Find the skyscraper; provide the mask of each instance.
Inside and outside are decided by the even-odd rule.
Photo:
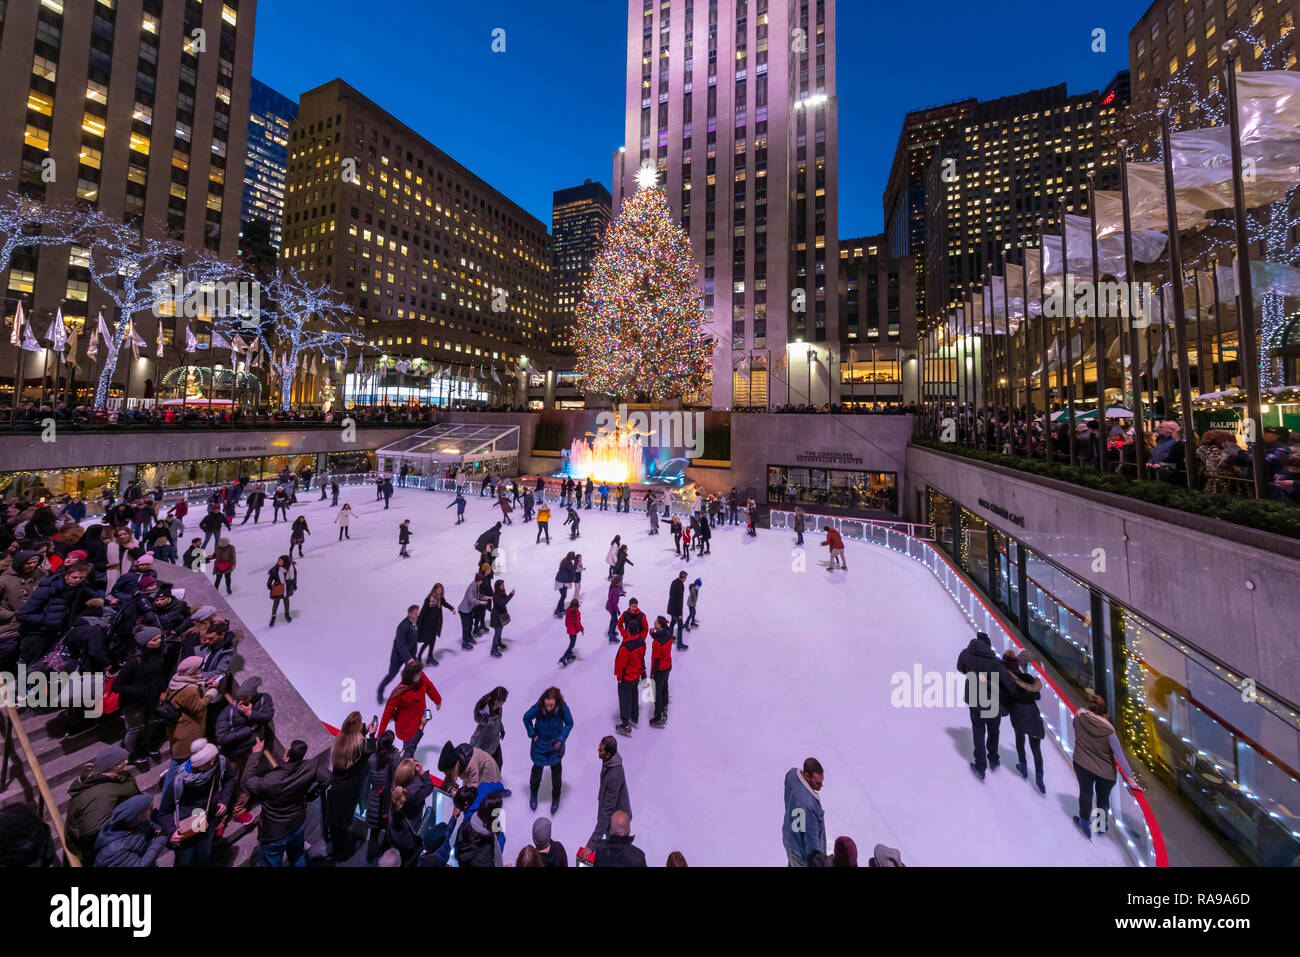
[[[611,220],[612,198],[602,184],[588,180],[582,185],[554,192],[552,228],[552,270],[551,275],[553,299],[551,349],[558,354],[573,353],[572,330],[576,305],[580,301],[595,258],[599,252],[602,238]]]
[[[251,87],[240,240],[240,252],[244,257],[273,263],[280,249],[290,125],[298,110],[297,103],[254,78]]]
[[[535,356],[549,348],[551,249],[546,226],[342,80],[336,79],[302,95],[297,119],[291,124],[281,263],[315,280],[328,281],[351,304],[371,348],[395,357],[421,357],[457,370],[462,378],[502,397],[513,397],[518,382],[512,378],[522,355]],[[499,369],[500,386],[490,376],[484,386],[477,369]],[[407,382],[412,389],[429,383]]]
[[[1024,237],[1035,232],[1037,217],[1059,223],[1058,197],[1065,196],[1069,213],[1087,215],[1088,172],[1094,172],[1096,189],[1118,189],[1117,147],[1119,114],[1125,103],[1123,73],[1102,91],[1069,95],[1065,84],[982,102],[970,101],[952,133],[935,148],[925,179],[926,224],[924,253],[927,313],[931,320],[944,315],[969,291],[970,284],[981,284],[987,264],[999,271],[1003,251],[1018,263]]]
[[[915,265],[915,312],[924,326],[926,314],[926,262],[927,232],[926,175],[941,144],[952,137],[961,124],[967,119],[976,102],[971,98],[908,113],[904,121],[883,200],[886,240],[890,258],[910,257]]]
[[[841,403],[848,407],[871,407],[875,405],[914,402],[919,398],[919,361],[917,357],[916,271],[912,257],[891,258],[884,234],[870,237],[840,240],[840,275],[843,327],[839,373]]]
[[[625,143],[614,192],[620,198],[636,190],[635,175],[644,164],[655,167],[673,210],[688,233],[700,268],[699,287],[716,342],[711,405],[721,408],[836,402],[839,384],[830,373],[841,342],[838,287],[835,0],[628,0],[628,55]]]
[[[50,0],[0,6],[0,63],[6,64],[6,82],[0,86],[0,171],[17,175],[26,193],[47,203],[91,202],[114,220],[136,220],[149,235],[176,234],[188,244],[232,259],[237,252],[256,9],[256,0],[199,3],[147,0],[113,4],[100,0]],[[6,283],[5,317],[12,316],[17,296],[27,296],[27,312],[42,331],[59,306],[75,327],[102,308],[111,315],[110,303],[90,282],[87,251],[74,246],[22,250],[12,261]],[[150,358],[137,361],[135,383],[157,373]],[[13,351],[6,341],[0,345],[0,369],[13,370]],[[29,381],[38,372],[41,354],[33,354],[24,372]],[[127,362],[118,365],[120,381],[127,377]]]

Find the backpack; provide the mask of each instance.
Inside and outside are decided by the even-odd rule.
[[[173,698],[181,689],[174,691],[169,691],[159,702],[155,710],[155,719],[166,725],[171,725],[177,723],[181,715],[179,708],[173,702]]]

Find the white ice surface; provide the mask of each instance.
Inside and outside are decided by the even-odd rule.
[[[616,646],[606,643],[605,555],[614,533],[623,535],[633,561],[625,586],[651,619],[665,611],[669,583],[680,568],[705,581],[688,651],[674,653],[669,724],[652,730],[646,703],[631,739],[619,737],[633,810],[633,833],[653,866],[680,849],[692,865],[782,865],[783,776],[811,754],[827,769],[822,796],[830,841],[842,833],[856,840],[863,865],[877,842],[900,848],[908,865],[1045,865],[1116,866],[1130,863],[1116,836],[1087,841],[1074,829],[1075,781],[1070,762],[1049,739],[1044,744],[1047,796],[1015,772],[1014,736],[1003,721],[1002,768],[982,784],[969,772],[970,736],[966,708],[892,708],[890,676],[920,664],[925,671],[949,671],[973,632],[944,589],[922,565],[884,548],[848,543],[849,572],[826,571],[826,551],[807,535],[806,571],[798,571],[792,533],[763,530],[752,540],[740,526],[715,529],[711,555],[682,566],[666,530],[651,539],[644,514],[582,511],[582,538],[570,544],[561,509],[553,511],[551,545],[534,543],[535,527],[519,521],[503,528],[500,575],[518,591],[504,635],[510,648],[501,659],[489,658],[490,634],[471,653],[460,650],[458,617],[448,611],[436,667],[426,671],[444,697],[417,756],[431,767],[444,740],[468,741],[475,700],[499,683],[509,689],[503,747],[509,861],[531,837],[526,783],[530,764],[521,715],[552,683],[561,688],[576,720],[564,763],[564,790],[553,833],[572,854],[592,834],[599,769],[597,744],[616,724],[617,706],[612,667]],[[233,605],[321,719],[336,727],[355,706],[368,719],[377,712],[375,689],[387,666],[394,629],[410,604],[421,602],[437,580],[455,605],[474,574],[474,539],[500,517],[486,499],[470,496],[466,523],[456,527],[449,494],[399,488],[387,512],[368,486],[343,490],[355,513],[349,541],[338,542],[333,510],[314,491],[299,496],[312,529],[300,567],[293,622],[270,627],[265,572],[288,545],[289,525],[258,525],[236,526],[232,538],[238,552]],[[561,621],[553,618],[555,569],[575,545],[585,561],[579,660],[564,670],[555,663],[568,642]],[[403,518],[412,519],[411,559],[398,558],[397,527]],[[548,812],[550,773],[543,778],[539,814]],[[356,704],[342,700],[347,679],[356,679]]]

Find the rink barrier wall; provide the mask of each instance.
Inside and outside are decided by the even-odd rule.
[[[813,535],[834,527],[845,540],[882,546],[903,554],[925,566],[940,582],[976,630],[986,632],[999,654],[1009,649],[1019,652],[1025,648],[1004,621],[968,583],[948,559],[931,543],[903,528],[920,532],[929,527],[895,523],[881,523],[804,512],[805,535]],[[1168,867],[1169,863],[1163,835],[1145,795],[1133,789],[1135,782],[1117,768],[1119,786],[1111,794],[1111,816],[1130,855],[1139,866]],[[1068,758],[1073,754],[1073,719],[1079,709],[1035,661],[1031,667],[1038,671],[1044,685],[1039,708],[1050,735]],[[770,528],[792,530],[795,512],[772,509]]]

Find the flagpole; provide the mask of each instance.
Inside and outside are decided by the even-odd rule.
[[[1173,396],[1172,361],[1173,357],[1171,353],[1168,330],[1168,318],[1164,305],[1163,293],[1164,279],[1162,275],[1160,300],[1161,316],[1161,347],[1164,356],[1163,371],[1163,397],[1166,416],[1171,416]],[[1184,441],[1190,440],[1190,435],[1184,435]]]
[[[1044,407],[1044,424],[1042,433],[1045,460],[1052,461],[1052,423],[1050,411],[1050,388],[1048,366],[1049,352],[1048,337],[1054,330],[1047,316],[1045,306],[1045,217],[1039,217],[1036,222],[1038,229],[1038,255],[1040,318],[1040,342],[1042,353],[1042,363],[1040,379],[1042,387]]]
[[[1025,404],[1024,408],[1025,434],[1025,457],[1032,457],[1031,444],[1031,435],[1033,400],[1032,394],[1030,326],[1028,306],[1027,279],[1027,259],[1022,255],[1021,273],[1022,287],[1022,315],[1023,351],[1025,382]],[[1027,250],[1028,244],[1022,236],[1023,248]]]
[[[1196,320],[1196,340],[1198,353],[1197,372],[1198,397],[1206,393],[1205,358],[1202,306],[1199,288],[1199,266],[1194,261],[1192,274],[1193,278],[1192,286],[1194,297]]]
[[[1141,390],[1140,372],[1141,368],[1139,340],[1136,322],[1137,317],[1133,292],[1137,287],[1135,278],[1131,228],[1131,214],[1127,175],[1127,140],[1121,138],[1117,145],[1120,171],[1125,263],[1127,280],[1129,284],[1124,298],[1128,314],[1130,349],[1130,374],[1132,385],[1131,401],[1134,418],[1134,439],[1135,459],[1138,479],[1145,478],[1146,451],[1144,434],[1145,428]]]
[[[1087,175],[1088,201],[1090,220],[1090,234],[1093,290],[1092,307],[1095,365],[1098,401],[1098,468],[1100,472],[1107,472],[1108,403],[1106,399],[1106,367],[1104,319],[1101,314],[1099,289],[1100,283],[1095,196],[1095,170],[1088,170]]]
[[[1189,358],[1183,286],[1183,272],[1173,171],[1173,159],[1170,140],[1171,136],[1170,104],[1168,99],[1160,99],[1157,105],[1161,112],[1161,129],[1168,229],[1168,243],[1174,312],[1174,327],[1179,369],[1178,386],[1184,433],[1184,448],[1189,452],[1184,470],[1188,489],[1195,489],[1195,470],[1190,455],[1190,445],[1194,431],[1194,421],[1192,415]]]
[[[986,263],[983,276],[984,284],[981,290],[982,315],[980,328],[983,345],[981,352],[981,366],[986,384],[986,396],[982,402],[987,416],[983,433],[983,444],[985,451],[989,451],[990,426],[994,438],[995,452],[1000,445],[997,441],[997,437],[1000,425],[999,408],[1000,408],[998,379],[996,367],[996,344],[995,337],[989,333],[992,301],[991,285],[992,279],[992,265]],[[984,294],[986,290],[989,294],[987,300]]]
[[[10,423],[11,427],[15,424],[17,410],[20,403],[21,393],[21,379],[23,371],[24,350],[21,345],[21,329],[19,328],[20,316],[22,312],[22,295],[17,298],[17,305],[14,320],[14,331],[11,341],[15,349],[14,395],[11,407]]]
[[[955,370],[957,377],[956,382],[957,404],[960,410],[961,443],[969,446],[968,405],[969,379],[965,372],[966,354],[968,349],[966,336],[967,322],[966,316],[967,308],[963,294],[963,300],[958,308],[960,326],[958,334]]]
[[[1247,394],[1247,412],[1252,433],[1251,452],[1255,493],[1257,498],[1265,498],[1266,481],[1262,426],[1260,379],[1260,358],[1256,349],[1253,311],[1254,307],[1249,244],[1246,220],[1246,204],[1242,171],[1241,133],[1237,91],[1236,70],[1239,42],[1234,37],[1221,46],[1227,58],[1225,65],[1227,87],[1229,138],[1231,148],[1236,242],[1237,293],[1239,305],[1239,325],[1243,332],[1239,346],[1240,363]]]
[[[1078,456],[1074,400],[1075,392],[1074,359],[1072,340],[1073,292],[1068,286],[1068,240],[1065,222],[1066,204],[1065,195],[1060,195],[1057,200],[1060,213],[1062,257],[1062,297],[1066,366],[1066,403],[1069,434],[1069,462],[1072,468],[1078,466]]]
[[[1015,378],[1015,357],[1014,342],[1010,327],[1009,294],[1009,278],[1006,267],[1006,253],[1005,248],[1002,252],[1003,276],[1003,302],[1007,336],[1006,351],[1008,370],[1008,426],[1010,434],[1010,443],[1012,454],[1016,451],[1015,421],[1017,416],[1016,408],[1017,392]]]
[[[1218,254],[1211,251],[1208,261],[1212,285],[1213,305],[1215,318],[1216,358],[1217,365],[1215,373],[1215,379],[1216,391],[1225,391],[1227,383],[1223,355],[1223,331],[1220,300],[1220,294],[1217,271],[1218,267]]]

